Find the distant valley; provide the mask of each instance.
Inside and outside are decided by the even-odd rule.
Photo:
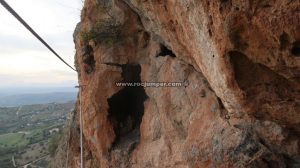
[[[75,101],[71,101],[64,103],[54,103],[30,105],[25,105],[13,107],[0,107],[0,168],[23,167],[28,167],[25,165],[29,165],[32,167],[37,167],[42,168],[47,167],[49,160],[56,150],[58,142],[63,134],[66,120],[70,117],[71,111],[73,111]],[[53,94],[39,95],[35,95],[33,96],[29,95],[30,99],[26,101],[26,96],[16,96],[15,103],[20,100],[21,103],[49,101],[63,101],[73,97],[77,94],[74,93],[70,94],[54,93]],[[12,100],[11,105],[15,105]],[[58,96],[55,100],[54,96]],[[37,99],[41,97],[41,101]]]
[[[20,94],[0,96],[0,107],[11,107],[24,105],[41,104],[51,103],[55,102],[57,103],[61,103],[69,101],[73,101],[76,100],[77,94],[77,92],[53,92],[49,93],[44,93],[24,94]]]

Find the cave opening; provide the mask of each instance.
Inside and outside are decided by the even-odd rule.
[[[87,66],[84,66],[85,72],[89,74],[93,72],[95,68],[95,62],[96,64],[95,59],[93,53],[93,48],[89,45],[85,46],[82,50],[82,59],[84,63]]]
[[[282,50],[288,47],[289,43],[289,37],[287,33],[285,32],[283,32],[280,36],[280,49]]]
[[[230,62],[233,67],[234,73],[235,78],[240,88],[244,90],[252,86],[257,80],[257,79],[261,73],[260,69],[261,69],[258,64],[254,64],[246,55],[241,52],[237,51],[229,51],[228,53]]]
[[[163,56],[161,57],[167,56],[176,57],[176,56],[173,52],[172,50],[168,49],[165,45],[161,44],[160,45],[160,51],[157,55],[156,57]]]
[[[144,112],[144,102],[148,97],[143,87],[141,86],[127,86],[112,96],[107,100],[109,105],[108,114],[109,112],[109,119],[113,126],[114,131],[116,135],[116,138],[113,146],[116,146],[121,143],[125,143],[129,141],[139,142],[140,134],[140,130],[139,130],[142,119]],[[122,69],[122,73],[123,81],[121,82],[139,83],[141,82],[140,75],[141,69],[141,65],[131,65],[125,64],[127,65],[121,65]]]
[[[294,43],[292,48],[291,51],[292,54],[297,57],[300,57],[300,41],[298,41]]]

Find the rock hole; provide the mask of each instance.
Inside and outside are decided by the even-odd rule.
[[[283,32],[280,36],[280,48],[281,50],[286,49],[286,48],[289,44],[289,38],[287,33]]]
[[[160,51],[157,55],[156,57],[163,56],[161,57],[167,56],[176,57],[176,56],[173,52],[173,51],[169,49],[165,46],[161,44],[160,45]]]
[[[206,97],[206,92],[203,88],[200,92],[200,97]]]
[[[230,8],[231,4],[230,0],[221,0],[220,2],[219,11],[221,12],[226,9]]]
[[[260,85],[269,85],[276,86],[277,92],[277,94],[284,94],[285,90],[285,88],[289,86],[289,84],[287,83],[285,78],[277,74],[268,67],[262,64],[252,62],[246,55],[238,51],[231,51],[227,54],[229,54],[230,61],[234,71],[234,75],[237,82],[237,83],[241,89],[246,90],[250,89],[252,87],[256,87]]]
[[[236,51],[231,51],[227,54],[229,54],[230,61],[233,67],[235,75],[235,80],[236,78],[237,82],[241,89],[245,89],[249,87],[256,81],[257,81],[259,69],[254,63],[249,60],[247,56],[240,52]]]
[[[300,41],[296,41],[298,42],[293,43],[293,48],[292,46],[291,52],[294,56],[299,57],[300,57]]]
[[[269,8],[273,6],[269,4],[268,4],[264,5],[263,4],[263,8]]]
[[[148,98],[143,87],[139,86],[135,87],[131,87],[127,86],[112,96],[107,100],[109,105],[109,110],[108,108],[109,115],[109,119],[113,126],[114,131],[116,135],[116,138],[113,147],[117,147],[116,148],[124,146],[126,148],[130,144],[139,142],[140,132],[139,128],[141,123],[144,112],[144,101]],[[139,83],[141,82],[140,75],[141,69],[140,65],[122,65],[122,72],[123,82]]]
[[[212,33],[211,29],[208,29],[209,36],[212,37]]]
[[[243,27],[239,27],[239,28],[231,30],[230,29],[229,38],[230,40],[234,46],[234,48],[239,49],[237,50],[242,50],[242,51],[247,49],[249,45],[248,44],[242,37],[241,34],[245,31]]]
[[[221,109],[225,109],[224,105],[220,98],[218,97],[217,96],[217,100]]]
[[[143,36],[142,47],[145,48],[148,46],[150,39],[151,38],[149,33],[145,32],[144,31]]]
[[[89,74],[93,72],[95,68],[95,61],[93,53],[93,48],[89,45],[85,46],[82,50],[82,60],[84,64],[84,68],[85,72]]]

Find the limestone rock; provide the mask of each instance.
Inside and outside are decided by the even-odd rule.
[[[85,161],[87,167],[99,167],[103,168],[114,167],[158,167],[222,167],[226,168],[237,167],[300,167],[299,143],[300,123],[300,11],[300,2],[287,0],[278,1],[223,0],[86,0],[82,11],[81,22],[74,34],[76,46],[76,67],[78,71],[80,84],[84,85],[82,89],[82,99],[77,102],[77,112],[81,100],[84,124]],[[181,86],[169,87],[117,86],[116,82],[178,82]],[[74,168],[79,164],[79,153],[75,147],[79,144],[76,131],[72,131],[70,143],[75,146],[69,150],[73,154],[69,162]],[[78,125],[78,116],[74,118]]]

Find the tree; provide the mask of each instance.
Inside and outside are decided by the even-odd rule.
[[[59,144],[60,138],[61,140],[62,134],[60,133],[58,133],[56,134],[50,138],[48,146],[48,150],[50,154],[51,157],[53,157]]]

